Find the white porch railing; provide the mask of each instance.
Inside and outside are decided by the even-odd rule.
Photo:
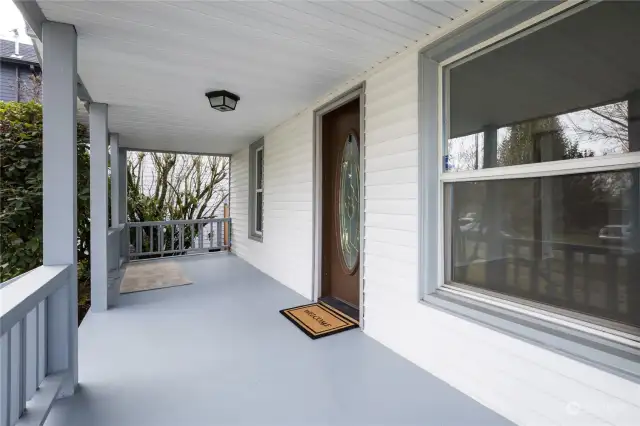
[[[42,425],[49,412],[51,405],[58,395],[68,374],[68,370],[60,366],[68,366],[71,348],[72,335],[70,315],[71,310],[69,305],[71,266],[41,266],[7,283],[0,290],[0,426],[29,425]]]
[[[231,218],[211,218],[210,219],[178,220],[143,222],[128,222],[129,244],[129,258],[136,259],[151,257],[156,257],[182,255],[196,253],[203,253],[228,249],[230,245],[229,240],[225,238],[225,227],[231,235]]]
[[[115,306],[119,297],[120,288],[119,284],[122,277],[121,272],[122,265],[126,260],[123,249],[123,241],[126,242],[126,234],[127,228],[125,224],[121,224],[116,228],[109,228],[107,232],[107,287],[107,306]]]

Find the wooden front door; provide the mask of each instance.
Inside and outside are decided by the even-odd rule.
[[[360,112],[359,99],[354,100],[323,116],[322,121],[322,273],[322,297],[330,296],[344,302],[358,309],[360,293],[359,279],[360,237]]]

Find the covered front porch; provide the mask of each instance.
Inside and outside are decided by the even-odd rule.
[[[100,313],[89,312],[79,329],[79,360],[80,386],[74,396],[55,402],[46,426],[117,425],[277,425],[413,425],[417,424],[495,426],[511,424],[487,408],[401,357],[357,329],[318,340],[311,340],[278,313],[282,309],[310,302],[231,253],[221,253],[183,257],[177,260],[192,285],[122,295],[116,308]]]
[[[373,2],[210,3],[206,2],[59,2],[15,0],[33,31],[43,64],[43,265],[3,287],[0,332],[0,426],[168,425],[235,424],[262,425],[368,425],[377,424],[498,425],[510,423],[497,413],[415,365],[357,329],[312,341],[284,318],[278,311],[315,300],[311,276],[314,272],[312,239],[314,182],[313,107],[364,84],[367,71],[404,51],[419,49],[418,39],[441,36],[492,8],[479,1],[402,2],[392,5]],[[191,221],[127,223],[126,152],[137,150],[229,156],[243,167],[231,171],[230,186],[234,192],[230,217]],[[89,115],[91,158],[91,309],[79,328],[77,322],[77,110]],[[157,254],[173,256],[193,284],[120,296],[119,283],[128,261]],[[276,130],[281,144],[263,152],[263,160],[286,162],[264,173],[264,196],[254,201],[265,221],[265,243],[257,250],[265,256],[252,256],[246,251],[251,236],[248,201],[250,185],[244,155],[250,145]],[[213,89],[231,89],[241,97],[237,111],[222,114],[212,110],[204,94]],[[408,109],[393,113],[391,96],[374,116],[391,116],[387,124],[412,139],[413,125],[404,126]],[[380,142],[388,131],[369,126],[367,136]],[[410,86],[401,96],[416,104],[417,90]],[[395,278],[399,287],[411,281],[411,274]],[[388,330],[403,334],[390,315]],[[405,81],[418,82],[413,72],[399,75]],[[177,236],[177,245],[166,244],[165,235]],[[367,297],[377,298],[374,278]],[[281,126],[294,116],[304,123]],[[366,95],[382,100],[382,89]],[[264,267],[267,262],[276,265],[277,273]],[[391,175],[384,182],[396,182]]]

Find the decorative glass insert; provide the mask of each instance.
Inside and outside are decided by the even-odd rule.
[[[356,268],[359,256],[360,238],[359,232],[360,224],[360,160],[357,136],[353,133],[350,133],[345,142],[340,161],[339,170],[338,219],[339,217],[339,248],[342,254],[343,265],[349,273],[353,273]]]

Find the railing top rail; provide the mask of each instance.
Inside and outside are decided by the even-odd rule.
[[[127,222],[130,227],[150,226],[171,225],[193,224],[204,223],[230,222],[232,218],[210,218],[206,219],[198,219],[176,220],[159,221],[137,222]]]
[[[29,271],[23,273],[6,281],[2,282],[0,282],[0,289],[6,287],[19,279],[20,279],[33,272],[33,270],[29,270]]]
[[[41,266],[20,277],[9,285],[0,290],[0,336],[11,330],[12,327],[19,322],[44,299],[60,288],[68,281],[71,265],[58,265],[54,266]]]
[[[576,252],[588,252],[591,254],[627,254],[633,251],[632,248],[624,247],[618,247],[610,245],[608,246],[599,246],[591,244],[579,244],[548,240],[539,240],[524,238],[509,237],[504,240],[514,243],[518,243],[522,245],[541,244],[548,244],[557,249],[561,249],[572,250]]]

